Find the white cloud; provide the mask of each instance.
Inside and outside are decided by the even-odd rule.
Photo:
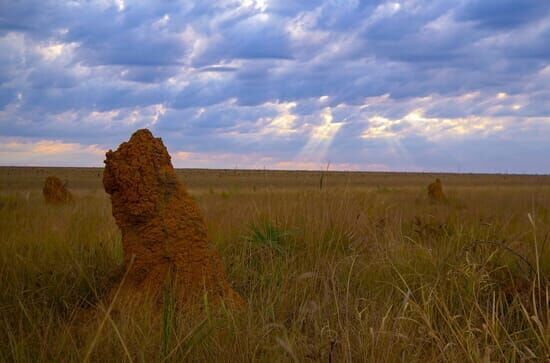
[[[311,126],[311,129],[308,141],[298,155],[296,160],[300,161],[304,160],[320,162],[325,162],[325,158],[329,148],[332,143],[334,138],[344,123],[342,122],[334,122],[334,118],[330,107],[325,107],[318,116],[322,121],[315,125]]]

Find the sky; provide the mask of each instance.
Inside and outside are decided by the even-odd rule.
[[[105,152],[127,140],[135,129],[148,128],[166,143],[175,167],[217,168],[320,169],[329,163],[332,170],[550,173],[550,0],[399,0],[391,1],[329,0],[233,0],[137,1],[123,0],[55,1],[0,0],[0,165],[67,166],[102,166]]]

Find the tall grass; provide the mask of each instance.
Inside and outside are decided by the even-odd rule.
[[[550,186],[530,184],[498,188],[471,185],[470,181],[446,189],[451,202],[446,205],[431,204],[424,195],[424,184],[408,184],[369,188],[332,184],[328,174],[325,188],[311,187],[254,189],[226,184],[230,197],[208,192],[211,184],[193,192],[207,219],[211,239],[221,253],[228,276],[234,288],[249,302],[246,309],[239,311],[210,307],[199,312],[178,310],[171,292],[166,289],[161,309],[151,302],[121,296],[114,302],[107,293],[121,274],[122,252],[119,232],[113,221],[107,196],[100,189],[79,188],[75,204],[56,208],[44,204],[38,188],[0,194],[0,361],[103,361],[176,362],[185,361],[386,361],[458,361],[479,362],[502,361],[542,361],[550,359],[550,241]]]

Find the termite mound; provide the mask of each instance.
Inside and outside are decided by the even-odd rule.
[[[66,182],[65,184],[58,178],[54,176],[50,176],[46,178],[42,191],[45,201],[49,204],[63,204],[72,202],[73,200],[72,194],[68,191]]]
[[[103,184],[106,191],[111,197],[113,215],[121,231],[126,275],[123,289],[129,289],[134,293],[149,291],[155,296],[160,297],[167,283],[175,290],[178,302],[186,303],[199,300],[207,294],[208,299],[214,301],[223,300],[230,305],[243,305],[244,301],[228,284],[219,255],[209,242],[205,222],[198,207],[178,180],[172,165],[170,156],[160,137],[156,139],[148,129],[142,129],[135,132],[128,142],[122,143],[116,151],[109,151],[106,155]]]
[[[446,197],[443,191],[442,183],[440,179],[436,178],[435,182],[429,184],[428,189],[428,194],[429,198],[433,201],[438,202],[446,201]]]

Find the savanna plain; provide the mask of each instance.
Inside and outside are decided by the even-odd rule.
[[[100,362],[204,362],[346,362],[503,362],[550,361],[550,176],[450,174],[210,170],[177,170],[178,176],[203,211],[211,241],[221,254],[229,283],[248,303],[242,310],[209,306],[207,299],[199,311],[181,310],[167,288],[161,304],[109,299],[107,293],[121,273],[123,258],[120,232],[112,216],[109,198],[103,189],[101,168],[20,168],[0,167],[0,361],[31,362],[95,361]],[[67,182],[75,203],[59,206],[45,205],[41,190],[45,177],[55,175]],[[427,196],[427,184],[440,177],[448,200],[432,203]]]

